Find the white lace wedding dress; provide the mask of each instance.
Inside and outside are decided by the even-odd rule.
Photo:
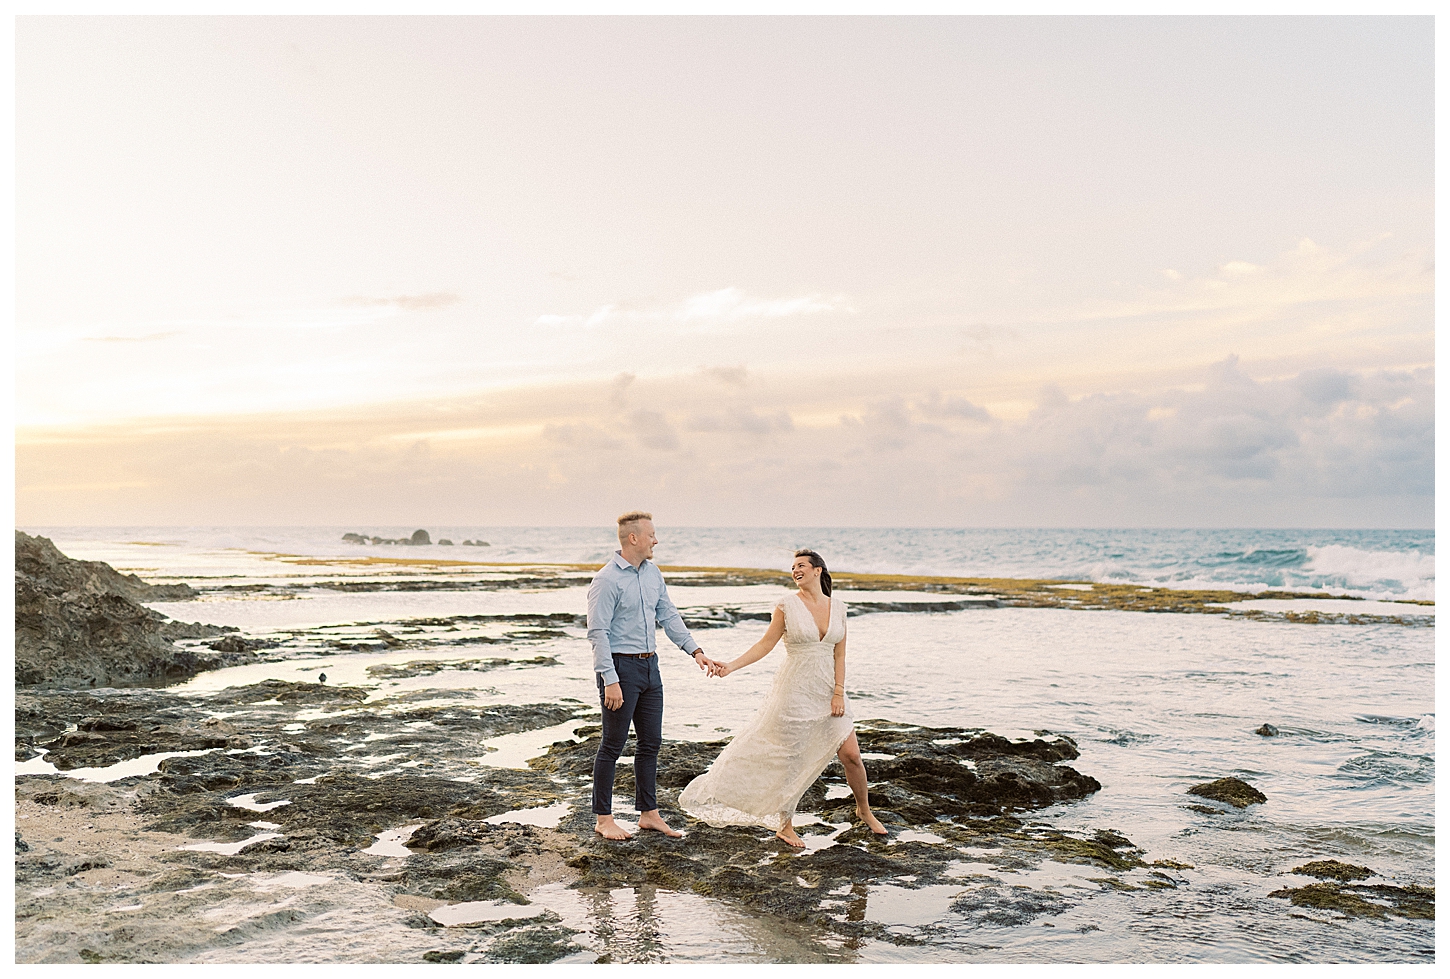
[[[794,592],[776,607],[784,610],[786,655],[756,716],[729,743],[706,772],[691,781],[678,797],[681,809],[712,825],[760,825],[777,830],[792,816],[802,795],[829,763],[853,730],[850,701],[843,717],[831,716],[830,705],[835,683],[833,647],[845,636],[846,603],[832,596],[828,627],[822,637],[812,614]]]

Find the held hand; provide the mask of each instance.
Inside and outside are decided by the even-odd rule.
[[[707,677],[720,675],[717,672],[721,664],[706,657],[702,650],[697,649],[693,656],[697,664],[702,670],[706,672]]]
[[[615,711],[622,708],[624,700],[620,684],[616,682],[605,687],[604,694],[604,706],[611,711]]]
[[[841,694],[834,694],[831,700],[831,716],[839,717],[844,715],[845,709],[844,696]]]
[[[722,678],[729,675],[733,670],[732,665],[727,663],[716,663],[716,666],[714,675]]]

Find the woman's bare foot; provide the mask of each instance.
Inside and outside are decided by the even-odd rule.
[[[669,837],[676,838],[682,837],[682,833],[668,826],[660,815],[658,810],[651,810],[642,814],[638,824],[640,829],[657,831]]]
[[[868,808],[864,813],[858,806],[857,811],[858,816],[862,819],[875,835],[886,835],[889,833],[886,829]]]
[[[595,832],[608,840],[623,841],[631,838],[631,834],[616,823],[611,815],[596,815],[596,823]]]
[[[795,832],[793,826],[787,824],[777,832],[776,837],[794,848],[801,849],[805,849],[805,844]]]

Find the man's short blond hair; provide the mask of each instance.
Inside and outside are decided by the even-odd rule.
[[[626,543],[630,534],[637,531],[639,522],[643,520],[652,520],[652,513],[640,510],[633,510],[621,515],[617,519],[619,541],[622,545]]]

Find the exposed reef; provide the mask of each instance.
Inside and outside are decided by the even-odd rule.
[[[1361,884],[1355,882],[1377,876],[1371,868],[1348,864],[1335,860],[1312,861],[1293,869],[1291,873],[1320,878],[1321,882],[1298,887],[1278,889],[1270,893],[1268,897],[1288,899],[1293,906],[1335,912],[1344,916],[1382,920],[1390,916],[1413,919],[1435,919],[1434,888],[1413,884],[1402,887],[1387,883]]]
[[[594,835],[587,799],[597,738],[597,707],[579,704],[413,706],[406,696],[370,702],[364,689],[271,680],[195,698],[149,689],[86,692],[22,691],[17,698],[17,757],[41,753],[59,772],[178,751],[197,752],[159,759],[154,773],[100,786],[46,773],[18,779],[17,958],[21,961],[178,961],[218,945],[214,916],[258,881],[304,879],[330,882],[267,927],[285,932],[340,906],[369,905],[402,961],[552,961],[581,952],[568,927],[530,895],[542,884],[586,889],[645,885],[706,895],[820,934],[912,941],[851,911],[872,885],[912,890],[947,881],[980,888],[986,901],[1001,881],[960,877],[961,847],[990,847],[1003,866],[1024,867],[1048,860],[1092,866],[1110,886],[1142,889],[1153,873],[1129,839],[1109,829],[1080,835],[1024,822],[1031,810],[1091,794],[1099,783],[1066,765],[1079,754],[1071,739],[1052,735],[1018,743],[978,730],[861,722],[858,733],[865,751],[893,757],[871,760],[872,800],[892,836],[878,840],[856,821],[840,769],[833,765],[807,793],[802,807],[822,820],[802,829],[813,850],[801,857],[762,829],[716,829],[691,820],[675,806],[678,790],[708,766],[725,742],[667,742],[660,758],[661,805],[668,819],[688,831],[681,841],[646,833],[621,846]],[[483,767],[488,739],[572,722],[578,731],[522,768]],[[1058,894],[1013,890],[998,908],[1004,920],[1026,920],[1072,903]],[[442,924],[430,915],[473,902],[501,909],[476,922]],[[407,855],[390,858],[368,852],[383,834],[402,828]],[[508,813],[560,806],[557,828],[525,824]],[[254,922],[222,932],[236,943],[255,940]],[[120,927],[99,910],[142,907]],[[63,900],[29,896],[67,881]],[[962,915],[981,915],[981,901],[963,901]],[[74,822],[73,833],[34,830]],[[627,766],[615,790],[629,792]]]
[[[1393,624],[1415,627],[1434,627],[1434,617],[1421,609],[1433,602],[1403,601],[1403,614],[1352,613],[1310,610],[1275,612],[1237,606],[1256,600],[1360,600],[1353,596],[1272,590],[1254,593],[1227,590],[1162,588],[1141,585],[1048,579],[975,578],[833,572],[834,585],[843,592],[908,591],[947,595],[938,602],[851,601],[852,612],[938,612],[977,608],[1013,607],[1202,614],[1307,624]],[[285,564],[307,567],[343,567],[387,572],[389,568],[409,570],[409,577],[314,582],[304,586],[258,586],[277,593],[308,588],[350,591],[455,591],[587,587],[597,564],[508,563],[413,557],[374,556],[326,558],[277,553],[258,555]],[[670,585],[706,587],[762,585],[793,586],[788,574],[764,569],[726,568],[661,565]],[[700,627],[732,624],[727,616],[702,615]],[[723,610],[737,620],[757,618],[756,611]],[[428,570],[440,577],[418,577]],[[236,586],[208,586],[208,591]],[[355,534],[362,543],[372,540]]]

